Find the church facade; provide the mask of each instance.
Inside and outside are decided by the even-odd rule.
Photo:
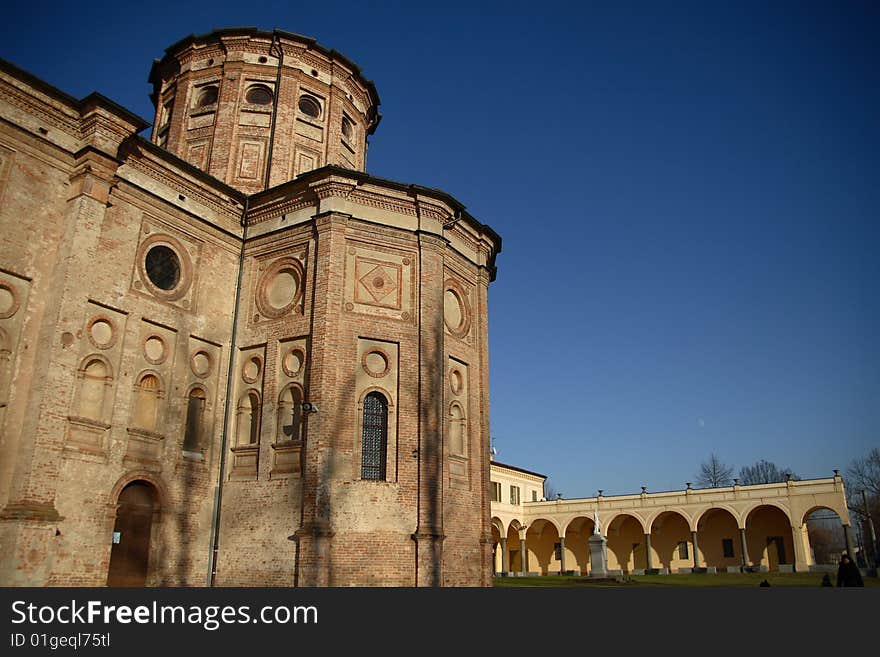
[[[139,136],[148,123],[98,93],[76,100],[7,62],[0,62],[0,555],[1,585],[433,586],[490,585],[493,565],[489,486],[487,298],[502,240],[443,191],[377,178],[365,173],[367,140],[380,121],[378,93],[352,61],[308,38],[285,32],[238,28],[187,38],[171,46],[150,72],[156,114],[150,138]]]

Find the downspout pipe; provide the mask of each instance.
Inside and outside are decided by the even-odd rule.
[[[214,508],[212,516],[211,539],[208,566],[208,587],[214,587],[219,546],[220,521],[222,498],[222,485],[224,480],[231,405],[231,393],[234,371],[238,321],[245,255],[245,246],[247,234],[247,217],[249,206],[249,197],[245,197],[240,222],[242,232],[234,306],[227,377],[225,406],[220,450],[219,473],[214,495]]]
[[[277,46],[277,53],[278,61],[275,86],[273,97],[273,107],[267,156],[264,191],[269,189],[274,145],[278,108],[282,70],[284,54],[283,49],[278,39],[277,31],[273,31],[272,41],[269,51],[270,57]]]

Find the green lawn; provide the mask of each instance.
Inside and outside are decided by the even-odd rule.
[[[720,573],[712,574],[641,575],[613,579],[606,581],[591,581],[587,578],[576,576],[510,577],[495,577],[494,582],[495,587],[580,587],[584,586],[645,587],[757,587],[763,579],[767,579],[771,586],[792,587],[820,587],[823,573]],[[866,587],[880,588],[880,579],[873,577],[864,578]],[[836,583],[836,574],[831,574],[832,583]]]

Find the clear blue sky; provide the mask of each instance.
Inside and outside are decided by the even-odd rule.
[[[142,2],[128,10],[113,2],[67,3],[19,2],[6,9],[0,55],[76,97],[97,90],[151,121],[146,79],[152,59],[183,36],[238,24],[299,32],[348,55],[377,83],[384,120],[371,140],[368,170],[373,175],[442,188],[504,237],[497,280],[490,290],[491,421],[499,460],[547,474],[565,497],[683,487],[711,451],[737,469],[764,457],[805,477],[827,476],[880,444],[880,46],[880,10],[875,2],[710,3],[506,2],[491,3],[227,2]]]

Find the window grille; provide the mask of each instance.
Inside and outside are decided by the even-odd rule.
[[[366,397],[363,404],[362,451],[362,471],[361,478],[365,480],[386,480],[386,463],[388,410],[387,401],[381,393],[371,392]]]

